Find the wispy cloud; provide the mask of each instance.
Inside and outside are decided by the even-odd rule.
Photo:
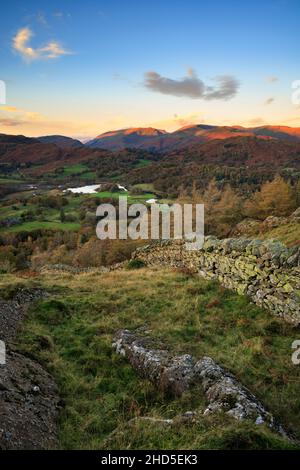
[[[265,105],[269,105],[273,103],[275,100],[275,98],[273,97],[269,97],[271,98],[266,99],[264,103]]]
[[[176,130],[182,127],[195,124],[204,123],[207,119],[202,115],[194,113],[186,114],[180,114],[174,113],[173,115],[164,119],[149,122],[149,121],[144,122],[142,126],[148,127],[152,127],[161,129],[172,130]]]
[[[8,112],[18,112],[20,111],[19,108],[18,108],[14,106],[5,105],[1,105],[0,108],[0,110]]]
[[[54,17],[61,20],[70,19],[72,15],[70,14],[72,13],[60,11],[56,11],[53,13],[53,17]]]
[[[21,28],[13,38],[12,45],[13,43],[13,49],[21,55],[23,59],[30,62],[31,61],[41,59],[54,59],[64,55],[67,55],[71,53],[65,49],[56,41],[52,41],[43,46],[38,48],[34,48],[29,45],[30,41],[34,34],[30,28],[26,27],[25,28]]]
[[[259,117],[256,117],[245,121],[244,124],[248,126],[252,126],[256,127],[259,126],[263,126],[265,124],[265,120],[263,118]]]
[[[207,86],[197,75],[193,69],[189,69],[186,76],[180,79],[173,79],[161,76],[161,75],[154,71],[146,72],[144,78],[144,86],[152,91],[168,95],[180,97],[187,97],[192,99],[219,100],[229,100],[235,96],[239,87],[239,83],[237,79],[230,75],[222,75],[215,78],[216,86]]]
[[[278,81],[279,79],[278,77],[274,75],[269,75],[271,76],[268,76],[265,78],[268,83],[274,83]]]
[[[45,14],[42,12],[38,12],[36,16],[36,18],[37,22],[41,24],[41,25],[45,27],[49,27]]]
[[[18,126],[20,125],[20,121],[16,119],[6,118],[1,118],[0,116],[0,125],[8,127],[13,127]]]
[[[64,15],[62,11],[57,11],[53,13],[53,16],[58,18],[62,18]]]
[[[10,132],[10,128],[14,128],[14,132],[22,133],[33,136],[51,134],[79,135],[79,133],[83,136],[85,132],[90,137],[97,132],[99,123],[89,122],[76,122],[69,121],[53,120],[37,112],[23,110],[23,109],[13,106],[0,106],[0,124],[1,132]]]
[[[17,115],[18,117],[21,116],[21,118],[25,118],[31,120],[40,120],[45,118],[40,114],[41,113],[31,111],[27,111],[12,105],[4,105],[0,106],[0,111],[4,111],[7,113]]]

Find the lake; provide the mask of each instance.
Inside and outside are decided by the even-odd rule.
[[[93,194],[99,192],[101,188],[101,184],[95,184],[91,185],[87,185],[78,187],[68,188],[63,191],[65,192],[69,191],[73,193],[88,194]],[[118,184],[117,185],[119,189],[127,192],[128,191],[125,187]]]

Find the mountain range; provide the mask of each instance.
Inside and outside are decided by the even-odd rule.
[[[115,151],[126,149],[140,149],[163,152],[167,152],[209,142],[216,140],[222,140],[239,137],[255,137],[260,139],[291,142],[300,142],[300,128],[296,128],[285,126],[273,126],[269,125],[257,127],[252,127],[248,128],[240,126],[221,126],[202,124],[185,126],[173,132],[169,132],[151,127],[145,128],[133,128],[116,130],[103,133],[83,144],[80,140],[60,135],[53,135],[43,136],[36,138],[27,138],[23,136],[7,136],[7,140],[15,140],[15,142],[29,142],[34,143],[53,144],[62,149],[76,149],[85,147]],[[3,140],[4,134],[0,134],[0,145]]]
[[[241,126],[218,126],[212,125],[201,124],[186,126],[170,133],[165,131],[152,128],[137,128],[125,129],[104,133],[87,142],[86,145],[92,148],[99,148],[112,151],[119,150],[126,148],[139,148],[147,150],[162,151],[168,151],[176,149],[180,149],[191,145],[204,143],[213,140],[222,140],[234,137],[255,137],[265,139],[273,139],[294,142],[300,142],[300,128],[295,128],[284,126],[266,126],[246,128]]]
[[[201,124],[184,127],[174,132],[168,132],[152,128],[136,128],[107,132],[84,144],[78,140],[58,135],[30,138],[23,136],[0,134],[0,164],[22,166],[25,172],[39,176],[70,164],[96,162],[106,168],[112,168],[121,163],[117,164],[117,160],[122,160],[122,172],[127,161],[126,152],[131,154],[131,162],[148,157],[142,156],[141,152],[148,152],[151,160],[171,159],[187,163],[193,161],[200,165],[215,165],[231,167],[242,167],[295,168],[300,168],[300,128],[295,128],[284,126],[266,126],[247,128],[239,126],[219,126]]]

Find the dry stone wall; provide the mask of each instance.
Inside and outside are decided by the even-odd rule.
[[[296,325],[300,324],[300,246],[289,249],[279,242],[257,240],[242,238],[220,240],[214,237],[210,236],[205,238],[204,246],[201,250],[190,251],[186,249],[183,241],[159,241],[138,249],[133,253],[133,258],[142,260],[148,265],[161,265],[188,269],[208,279],[219,281],[224,287],[234,290],[238,293],[248,295],[256,304],[269,310],[273,313],[282,317],[287,321]]]

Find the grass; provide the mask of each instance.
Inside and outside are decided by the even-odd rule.
[[[83,173],[80,176],[81,179],[84,180],[94,180],[97,176],[95,172],[91,171],[87,171]]]
[[[50,177],[51,178],[61,181],[71,176],[77,177],[83,180],[94,179],[96,178],[96,174],[93,170],[92,172],[89,167],[85,164],[78,163],[72,165],[66,166],[60,169],[59,171],[55,171],[51,173],[45,175],[46,178]]]
[[[83,173],[89,170],[89,169],[86,165],[82,164],[76,164],[72,165],[64,167],[62,175],[72,175],[76,174]]]
[[[17,178],[4,177],[0,177],[0,184],[10,184],[23,182],[21,178],[17,179]]]
[[[35,207],[32,205],[28,204],[25,206],[21,203],[16,203],[18,204],[3,205],[0,208],[0,220],[5,219],[11,217],[17,217],[22,215],[23,213],[33,209]]]
[[[136,168],[143,168],[152,164],[153,162],[153,161],[146,159],[141,159],[139,160],[138,160],[134,166]]]
[[[206,354],[229,369],[262,400],[278,419],[300,439],[300,405],[299,390],[300,368],[291,363],[291,344],[299,335],[297,330],[254,305],[246,298],[224,289],[217,284],[171,270],[142,268],[104,274],[84,274],[78,275],[47,273],[28,281],[14,275],[0,276],[0,291],[19,283],[41,285],[52,295],[31,309],[19,338],[20,347],[38,359],[55,377],[65,404],[60,417],[60,447],[66,449],[175,449],[290,448],[291,444],[279,438],[263,426],[256,426],[248,422],[239,423],[224,415],[203,416],[204,400],[201,391],[194,390],[177,399],[162,395],[149,381],[140,378],[126,360],[113,352],[111,345],[113,335],[119,327],[133,329],[146,325],[159,346],[165,345],[174,353],[189,353],[199,358]],[[182,412],[197,409],[200,413],[199,422],[192,424],[179,421],[172,427],[137,420],[129,423],[132,418],[143,416],[166,418],[177,418]]]
[[[151,183],[142,183],[134,185],[135,188],[139,188],[139,189],[150,192],[154,192],[154,185]]]
[[[294,222],[289,223],[285,224],[271,230],[266,233],[259,235],[261,239],[262,238],[275,239],[280,241],[288,246],[292,246],[296,245],[300,243],[300,223]]]
[[[67,222],[63,223],[56,221],[29,221],[18,225],[14,225],[10,227],[0,229],[0,232],[9,232],[14,233],[24,231],[28,232],[39,229],[67,230],[72,231],[79,230],[81,224],[74,222]]]

